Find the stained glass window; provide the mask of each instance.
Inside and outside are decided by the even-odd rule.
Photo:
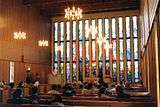
[[[57,21],[54,25],[55,29],[54,41],[58,41],[58,25]]]
[[[131,49],[130,44],[130,39],[127,39],[127,60],[130,60],[131,58],[131,50],[130,47]]]
[[[130,81],[131,81],[131,62],[129,61],[127,61],[127,80]]]
[[[116,38],[116,35],[115,24],[116,21],[115,18],[112,18],[112,38]]]
[[[92,70],[92,74],[95,78],[96,74],[96,62],[92,62],[92,68],[91,72]]]
[[[73,63],[73,69],[72,76],[72,80],[75,81],[76,79],[76,63]]]
[[[76,44],[77,43],[73,42],[73,46],[72,50],[73,54],[72,53],[73,57],[73,61],[76,61]]]
[[[98,19],[98,37],[102,37],[102,19]]]
[[[95,28],[96,30],[95,21],[96,20],[92,20],[92,24],[91,29],[92,39],[95,39],[96,37],[96,33]]]
[[[119,38],[123,38],[123,34],[122,27],[123,29],[122,22],[122,17],[119,17],[118,21],[119,19]]]
[[[124,71],[123,62],[121,60],[120,65],[120,81],[123,81],[124,79]]]
[[[126,36],[127,38],[130,37],[130,17],[126,17]]]
[[[9,82],[14,82],[14,62],[10,61],[10,67],[9,78],[10,76]]]
[[[54,48],[54,57],[55,61],[58,61],[58,43],[55,43]]]
[[[67,36],[66,39],[68,42],[70,39],[70,22],[67,22],[66,25]]]
[[[62,62],[64,59],[64,50],[63,52],[64,47],[64,43],[63,42],[60,44],[61,48],[61,58],[60,58]]]
[[[116,60],[116,40],[113,40],[113,60]]]
[[[61,22],[60,25],[60,29],[61,31],[60,30],[61,34],[61,41],[64,41],[64,22]]]
[[[76,21],[73,21],[73,40],[76,40]]]
[[[89,41],[86,41],[86,60],[90,61],[89,60]]]
[[[119,42],[120,46],[120,60],[123,60],[123,39],[121,39],[119,40],[120,44]]]
[[[109,60],[109,53],[110,47],[109,49],[110,43],[109,45],[109,40],[106,40],[106,49],[105,47],[106,53],[106,60]]]
[[[134,59],[138,59],[138,38],[137,38],[135,39],[134,40]]]
[[[110,35],[109,37],[109,19],[105,19],[105,33],[106,39],[109,39]]]
[[[116,68],[116,62],[114,60],[113,65],[113,80],[114,82],[117,81],[117,72],[116,70],[117,66]]]
[[[85,20],[85,40],[88,40],[89,36],[89,20]]]
[[[110,75],[110,69],[109,62],[106,62],[106,73],[105,71],[106,75]]]
[[[57,74],[58,72],[58,63],[54,63],[54,73]]]
[[[82,45],[82,41],[80,41],[79,44],[79,58],[81,62],[82,60],[82,48],[83,50]]]
[[[66,63],[66,79],[69,83],[70,77],[70,64],[68,63]]]
[[[67,48],[67,54],[66,52],[67,56],[67,61],[70,61],[70,44],[71,43],[67,42],[67,46],[66,50]]]
[[[133,18],[133,33],[134,37],[135,37],[139,36],[137,34],[137,17],[135,15]]]
[[[135,70],[134,68],[135,74],[134,73],[135,78],[134,76],[135,79],[135,82],[138,82],[139,75],[138,70],[138,61],[135,61],[134,64]]]
[[[92,62],[94,59],[94,62],[96,58],[95,57],[95,51],[96,53],[95,49],[96,51],[95,43],[97,42],[93,41],[92,42]]]
[[[82,33],[82,21],[79,21],[79,27],[78,25],[79,35],[79,40],[82,40],[82,36],[83,38]]]
[[[64,64],[62,62],[60,65],[60,74],[63,74],[64,72]]]

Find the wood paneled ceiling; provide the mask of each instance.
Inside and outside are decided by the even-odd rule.
[[[139,6],[140,0],[24,0],[24,4],[28,5],[38,6],[36,7],[40,8],[41,14],[48,16],[61,16],[65,14],[64,9],[68,7],[68,6],[72,7],[74,5],[79,7],[83,9],[83,14],[99,12],[113,11],[126,10],[132,10],[139,9]]]

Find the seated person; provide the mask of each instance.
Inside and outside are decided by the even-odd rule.
[[[54,85],[52,85],[52,89],[47,92],[49,94],[60,94],[58,90],[57,92],[57,87]]]
[[[62,99],[60,95],[54,95],[52,98],[51,103],[52,105],[57,106],[64,106],[62,102]]]
[[[16,104],[20,104],[21,103],[22,95],[22,90],[19,88],[18,88],[14,91],[13,96],[12,100],[11,98],[12,102],[12,103]]]
[[[31,96],[30,94],[29,98],[31,101],[31,102],[35,104],[39,103],[40,97],[39,99],[38,92],[38,88],[34,86],[31,88]]]
[[[76,94],[76,92],[72,85],[73,84],[67,84],[64,86],[64,90],[63,95],[68,96],[72,96]]]

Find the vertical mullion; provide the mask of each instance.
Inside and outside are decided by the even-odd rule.
[[[54,24],[55,26],[53,19],[52,20],[52,27],[51,31],[52,29],[51,34],[51,51],[52,57],[52,61],[51,64],[52,62],[51,68],[52,66],[52,73],[54,70],[54,58],[55,60],[54,55],[54,42],[55,32],[55,28]]]
[[[131,79],[132,77],[132,82],[134,82],[134,74],[135,76],[134,69],[134,43],[133,30],[133,19],[131,18],[133,18],[131,15],[130,20],[130,35],[131,43],[130,41],[131,51],[131,77],[132,75]]]
[[[82,80],[84,81],[85,77],[85,20],[82,20],[82,54],[83,62],[82,61],[83,68],[83,72],[82,70],[83,74]]]
[[[140,30],[140,24],[139,20],[140,20],[138,16],[137,17],[137,30],[138,44],[138,61],[139,59],[138,64],[138,77],[141,81],[142,79],[142,74],[141,76],[142,72],[141,73],[142,70],[142,66],[141,61],[142,63],[141,54],[142,54],[140,50],[141,50],[141,44],[140,46],[141,42],[141,37],[140,32],[139,28]]]
[[[63,27],[64,33],[64,66],[63,64],[64,68],[64,84],[66,81],[66,54],[67,56],[66,51],[66,45],[67,47],[66,42],[66,35],[67,37],[66,32],[66,21],[64,21],[64,27],[63,25],[64,29]]]
[[[60,36],[61,38],[60,27],[60,22],[58,22],[58,46],[60,46],[60,38],[61,40]],[[62,73],[60,71],[60,66],[61,68],[60,63],[60,59],[61,61],[60,56],[61,52],[59,50],[58,53],[58,74]]]
[[[124,70],[124,78],[126,82],[127,80],[127,69],[126,71],[127,64],[127,60],[126,47],[126,20],[124,16],[122,20],[124,21],[122,21],[123,25],[123,31],[122,29],[123,33],[123,39],[124,37],[123,44],[123,49],[124,47],[123,51],[124,55],[123,54],[123,58],[124,62],[123,60],[124,64],[123,62],[124,66],[123,64]]]
[[[92,75],[92,69],[91,68],[92,68],[92,36],[91,36],[91,32],[89,32],[89,72],[91,72],[89,73],[89,77],[91,77],[94,76]],[[88,26],[89,26],[89,30],[91,27],[90,27],[91,26],[91,19],[89,19],[89,25]],[[90,30],[91,31],[91,30]]]
[[[98,56],[99,50],[97,42],[98,34],[98,32],[95,37],[96,37],[96,41],[95,45],[96,49],[96,54],[95,52],[96,56],[96,77],[98,77],[99,69],[99,54]],[[98,29],[98,21],[99,20],[95,19],[95,26],[97,26],[97,31]]]
[[[110,34],[109,40],[109,44],[112,45],[112,47],[110,47],[109,50],[109,59],[110,73],[110,77],[112,80],[113,82],[113,61],[112,56],[113,58],[113,53],[112,48],[113,47],[112,40],[112,18],[109,18],[109,36]]]
[[[105,73],[106,69],[106,66],[105,68],[106,64],[106,51],[105,53],[106,47],[106,43],[105,30],[105,18],[102,18],[102,36],[103,38],[102,43],[103,41],[102,46],[102,58],[103,56],[102,63],[102,69],[103,67],[102,71],[103,75],[103,81],[106,77]]]
[[[73,21],[70,21],[70,82],[72,82],[73,72],[73,67],[72,69],[73,66],[72,64],[73,62],[72,58],[73,60],[72,56],[73,58],[73,52],[72,54],[73,50],[72,52],[73,40],[72,42],[73,34]]]
[[[79,35],[78,30],[78,26],[79,24],[77,19],[76,21],[76,80],[78,83],[79,77],[79,71],[80,73],[79,68],[79,38],[77,37],[79,37],[78,33]]]
[[[116,18],[116,24],[115,22],[116,32],[116,62],[117,70],[116,68],[117,72],[116,70],[117,74],[117,81],[119,84],[120,78],[120,58],[119,45],[119,28],[118,30],[119,27],[118,18]]]

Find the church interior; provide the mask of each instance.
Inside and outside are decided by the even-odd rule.
[[[160,5],[159,0],[0,0],[0,107],[61,107],[63,106],[70,107],[78,106],[85,107],[160,107]]]

